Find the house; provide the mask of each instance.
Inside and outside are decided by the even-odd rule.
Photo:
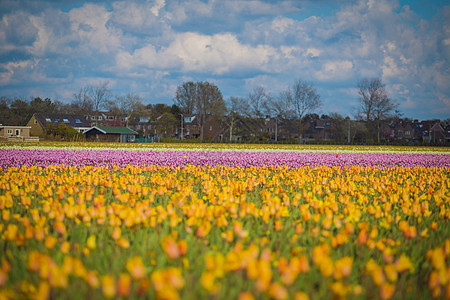
[[[114,142],[118,142],[123,143],[130,142],[134,142],[137,134],[137,132],[129,128],[125,127],[117,127],[95,126],[83,132],[87,141],[93,141]]]
[[[1,125],[0,123],[0,140],[15,141],[39,141],[39,137],[36,137],[30,136],[30,131],[31,127],[27,126],[9,126]]]
[[[121,127],[125,126],[127,122],[127,118],[125,117],[120,117],[115,114],[113,112],[101,111],[100,111],[95,113],[95,112],[88,115],[86,115],[86,120],[87,119],[90,125],[90,127],[96,126],[117,127]]]
[[[413,122],[412,125],[417,134],[421,138],[423,142],[434,143],[441,143],[446,142],[447,138],[446,132],[440,123],[440,120],[427,120],[429,121]]]
[[[306,127],[305,138],[309,139],[318,140],[329,140],[331,137],[331,132],[332,120],[330,119],[314,119],[309,121],[308,125],[306,125]]]
[[[150,118],[140,117],[136,117],[138,118],[133,118],[129,120],[128,127],[129,128],[137,132],[139,136],[143,137],[144,138],[151,138],[156,136],[156,122],[153,120],[148,119]]]
[[[29,133],[34,136],[45,136],[46,128],[51,125],[56,127],[63,123],[67,126],[71,127],[81,133],[82,133],[92,127],[83,115],[61,114],[55,114],[35,113],[31,118],[27,124],[27,126],[31,128]]]
[[[450,141],[450,124],[446,125],[444,129],[446,138],[446,142],[449,143]]]
[[[224,136],[224,130],[221,125],[218,119],[211,115],[207,115],[205,121],[203,125],[203,140],[219,141],[223,140]],[[202,130],[201,121],[201,115],[183,115],[183,138],[201,138],[201,128]]]
[[[417,130],[415,130],[412,122],[411,122],[400,120],[400,121],[390,124],[389,127],[390,132],[388,136],[391,140],[395,140],[400,141],[400,140],[409,141],[421,138]]]

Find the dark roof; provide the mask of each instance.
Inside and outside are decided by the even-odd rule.
[[[91,130],[95,129],[105,134],[131,134],[135,135],[139,134],[135,131],[129,128],[125,127],[117,127],[99,126],[95,126],[84,132],[86,133]]]
[[[88,121],[83,115],[63,114],[53,114],[37,113],[33,115],[36,117],[36,118],[44,128],[48,126],[50,124],[54,124],[58,125],[62,123],[63,123],[68,126],[73,127],[90,127],[90,125]]]

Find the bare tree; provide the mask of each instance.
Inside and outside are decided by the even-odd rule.
[[[226,104],[227,104],[228,111],[228,115],[224,118],[224,120],[229,129],[229,140],[232,141],[233,137],[233,131],[235,126],[238,119],[244,112],[248,111],[248,103],[246,99],[238,97],[232,96]]]
[[[281,100],[280,105],[283,104],[286,117],[291,116],[291,114],[295,114],[298,119],[299,123],[299,136],[301,141],[303,137],[303,124],[302,120],[304,116],[311,113],[315,110],[320,107],[322,103],[319,95],[315,87],[311,84],[307,82],[300,80],[296,80],[292,88],[288,87],[286,90],[281,92],[279,99]]]
[[[247,98],[249,108],[248,113],[251,117],[255,118],[259,118],[266,117],[266,115],[270,115],[270,103],[272,102],[272,98],[268,92],[267,92],[263,86],[260,86],[253,89],[249,94]]]
[[[358,82],[358,92],[360,104],[357,113],[358,119],[366,121],[369,129],[375,127],[377,140],[380,143],[380,134],[382,121],[383,121],[391,116],[398,106],[399,105],[389,98],[385,87],[380,79],[370,79],[365,78]]]
[[[81,88],[78,92],[73,94],[74,99],[71,104],[72,108],[73,111],[77,113],[86,114],[86,115],[91,114],[94,109],[93,102],[91,98],[90,89],[88,86],[86,86]]]
[[[98,113],[100,109],[104,108],[108,105],[111,95],[109,87],[109,82],[103,82],[96,85],[88,85],[81,87],[79,91],[73,95],[74,99],[71,105],[73,110],[83,114],[87,114]]]
[[[126,126],[128,126],[129,120],[133,118],[138,117],[144,112],[145,108],[139,95],[131,93],[121,96],[116,97],[114,101],[109,101],[109,107],[110,111],[126,119]]]
[[[295,117],[295,110],[293,104],[292,94],[288,88],[286,91],[282,91],[278,97],[272,99],[271,104],[270,102],[271,109],[277,118],[284,119],[282,120],[287,120]]]
[[[89,87],[94,110],[97,114],[98,113],[100,109],[105,108],[111,96],[111,92],[109,88],[109,82],[106,81],[93,86]]]

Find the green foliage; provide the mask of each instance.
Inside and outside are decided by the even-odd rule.
[[[52,123],[47,126],[45,134],[45,137],[49,139],[59,140],[74,141],[80,141],[84,140],[84,135],[73,128],[62,123],[58,125]]]

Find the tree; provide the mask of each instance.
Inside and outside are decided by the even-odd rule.
[[[43,101],[40,97],[36,97],[30,101],[30,106],[33,113],[46,113],[53,114],[58,113],[58,108],[57,104],[52,101],[51,99],[47,98]]]
[[[277,118],[279,118],[283,120],[287,120],[292,118],[296,116],[295,115],[292,99],[292,96],[289,89],[288,90],[280,92],[280,94],[277,98],[273,98],[272,102],[270,104],[272,110]]]
[[[17,121],[13,112],[10,108],[11,104],[14,101],[10,98],[5,96],[1,96],[3,97],[0,97],[0,112],[1,110],[0,119],[0,124],[7,125],[16,125]]]
[[[199,115],[200,138],[203,140],[204,136],[204,126],[207,116],[222,116],[226,111],[226,106],[219,88],[215,85],[208,82],[185,82],[182,86],[178,87],[177,90],[174,101],[181,109],[184,114],[190,114],[195,113]]]
[[[86,86],[81,88],[78,92],[73,94],[74,99],[71,104],[72,110],[74,113],[79,114],[83,114],[88,115],[92,113],[94,109],[93,102],[91,98],[89,86]]]
[[[348,124],[342,115],[334,112],[329,115],[331,116],[326,116],[326,118],[322,115],[322,119],[327,119],[331,119],[330,130],[331,137],[336,141],[338,142],[342,142],[346,139],[345,138],[348,133],[348,127],[345,126],[348,125]]]
[[[300,80],[296,80],[292,88],[288,87],[286,90],[281,92],[279,98],[285,106],[284,111],[289,113],[289,111],[297,117],[299,121],[299,136],[301,141],[303,137],[303,124],[302,120],[304,116],[311,113],[315,110],[320,107],[322,103],[319,95],[315,87],[311,84],[307,82]],[[288,115],[287,113],[284,114]]]
[[[228,126],[229,130],[229,140],[232,141],[233,137],[233,131],[239,118],[247,109],[248,108],[246,99],[238,97],[232,96],[226,104],[228,109],[228,114],[224,119],[225,124]]]
[[[393,111],[395,111],[398,106],[398,104],[392,101],[389,97],[385,87],[380,79],[368,79],[366,78],[359,81],[357,85],[360,105],[357,114],[358,119],[367,122],[368,130],[371,131],[371,129],[375,128],[377,140],[380,143],[380,134],[382,121],[383,121],[391,116]]]
[[[58,139],[63,140],[82,140],[84,135],[73,128],[64,124],[62,121],[59,125],[54,123],[48,125],[46,128],[45,132],[46,138]]]
[[[227,109],[221,93],[217,86],[208,82],[198,82],[197,97],[196,109],[200,117],[200,128],[201,140],[205,139],[204,138],[204,126],[206,119],[209,115],[213,116],[220,117],[224,115]]]
[[[11,103],[10,109],[14,115],[14,119],[15,119],[11,125],[24,125],[29,121],[33,114],[33,112],[29,104],[26,100],[16,99]]]
[[[138,94],[129,93],[123,96],[117,96],[114,101],[108,101],[109,109],[113,113],[122,117],[126,119],[126,126],[128,126],[129,120],[133,118],[141,117],[145,110],[145,106],[143,105],[141,97]]]
[[[193,114],[196,108],[197,96],[197,87],[198,83],[195,83],[191,81],[189,82],[184,82],[181,86],[177,87],[175,98],[175,104],[179,106],[183,114],[189,114],[187,115]]]
[[[90,91],[91,97],[93,104],[93,108],[96,113],[98,113],[100,109],[105,108],[105,107],[109,101],[110,95],[111,97],[111,92],[109,88],[109,82],[105,81],[93,86],[90,86]]]
[[[252,118],[261,118],[265,117],[270,114],[270,103],[272,102],[272,98],[268,92],[267,92],[263,86],[259,86],[254,88],[249,94],[247,99],[248,103],[248,112]]]
[[[94,113],[98,113],[100,109],[102,109],[108,106],[110,102],[111,93],[109,87],[109,82],[103,82],[96,85],[88,85],[80,88],[78,92],[73,95],[74,99],[72,103],[72,110],[78,113],[84,114],[88,115]]]
[[[157,117],[156,122],[155,124],[158,129],[159,135],[160,137],[164,137],[167,133],[171,133],[175,130],[172,130],[177,127],[178,122],[174,115],[172,113],[168,112],[164,112],[163,114]]]

